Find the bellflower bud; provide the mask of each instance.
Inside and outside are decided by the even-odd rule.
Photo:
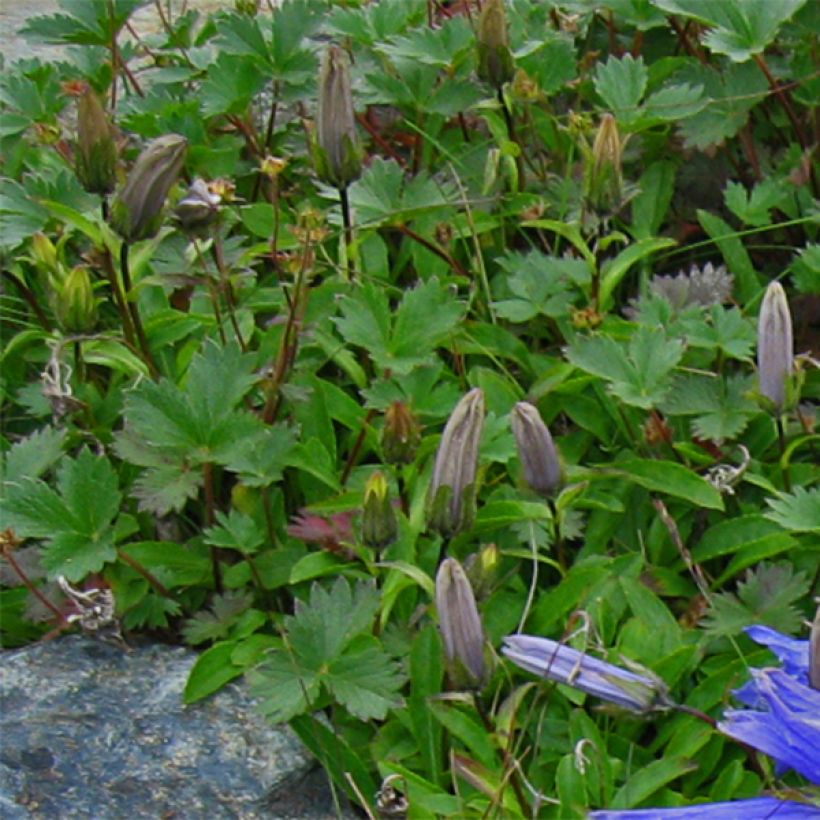
[[[397,401],[390,405],[385,414],[385,421],[381,439],[382,450],[385,461],[389,464],[409,464],[414,460],[420,440],[420,430],[418,422],[409,407],[403,402]]]
[[[612,114],[606,113],[602,118],[593,145],[592,150],[587,159],[584,187],[585,198],[589,207],[599,212],[607,212],[617,207],[621,203],[623,192],[622,161],[622,142],[616,119]]]
[[[484,421],[484,399],[482,389],[474,388],[459,401],[445,426],[437,454],[427,501],[427,511],[428,527],[446,536],[453,535],[471,526],[475,514],[476,484],[479,445]]]
[[[760,310],[758,326],[758,370],[761,394],[769,400],[778,412],[783,410],[787,396],[787,385],[793,369],[793,344],[791,315],[785,292],[779,282],[771,282],[766,291]]]
[[[610,663],[595,658],[571,647],[550,639],[521,634],[516,634],[505,637],[502,653],[518,666],[534,674],[572,687],[601,698],[621,707],[640,712],[671,706],[666,688],[659,679],[637,674]]]
[[[189,187],[185,195],[178,203],[174,212],[183,229],[195,232],[210,225],[217,217],[222,197],[218,194],[211,191],[207,183],[202,178],[196,178]]]
[[[70,271],[54,298],[54,306],[57,319],[63,330],[72,333],[81,333],[90,330],[96,322],[97,316],[97,304],[92,287],[88,269],[82,266],[77,266]]]
[[[383,473],[377,471],[371,475],[366,484],[362,524],[362,542],[368,546],[375,548],[383,548],[395,540],[398,530],[396,515],[390,499],[387,481]]]
[[[498,88],[513,78],[514,70],[513,58],[509,46],[506,14],[504,0],[486,0],[479,19],[477,34],[478,58],[478,77]]]
[[[78,106],[78,133],[76,159],[76,170],[77,176],[84,189],[90,193],[107,194],[114,190],[116,179],[117,152],[114,129],[98,96],[91,88],[86,88],[79,97]]]
[[[496,544],[492,543],[483,546],[478,552],[470,555],[466,560],[464,566],[466,573],[477,599],[482,600],[488,596],[495,581],[500,563],[500,553]]]
[[[162,209],[169,191],[176,181],[182,169],[187,148],[187,140],[178,134],[169,134],[153,140],[139,156],[123,188],[116,196],[112,205],[111,215],[112,227],[129,243],[153,236],[159,230]]]
[[[512,427],[520,459],[522,463],[525,480],[534,491],[545,496],[551,495],[562,482],[562,471],[559,456],[548,428],[534,405],[526,402],[520,402],[515,405],[511,415]]]
[[[480,689],[486,681],[486,670],[484,658],[484,631],[471,585],[460,563],[452,558],[446,558],[440,566],[436,578],[435,597],[449,678],[454,688]]]
[[[355,116],[351,88],[349,62],[344,50],[336,46],[330,46],[325,54],[320,74],[319,83],[316,142],[315,148],[317,173],[323,181],[343,190],[361,174],[361,160],[356,133]]]

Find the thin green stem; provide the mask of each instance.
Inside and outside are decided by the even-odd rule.
[[[133,329],[144,360],[153,378],[159,378],[159,369],[149,347],[146,335],[143,327],[135,294],[131,294],[132,286],[129,264],[129,253],[130,247],[128,242],[122,241],[120,249],[120,266],[127,311],[130,315]]]
[[[778,414],[776,418],[776,424],[779,448],[781,457],[780,461],[783,484],[786,492],[791,492],[792,484],[790,470],[790,461],[787,457],[786,450],[786,438],[782,415]]]
[[[352,257],[353,228],[350,208],[347,187],[339,188],[339,193],[344,229],[344,237],[345,257],[348,280],[352,282],[354,279],[354,269]]]

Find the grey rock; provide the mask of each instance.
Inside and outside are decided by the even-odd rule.
[[[60,639],[2,653],[0,676],[0,815],[4,818],[93,818],[97,820],[112,818],[283,818],[320,820],[337,816],[323,772],[316,770],[300,742],[287,727],[272,727],[256,712],[246,687],[235,682],[204,701],[186,707],[181,698],[186,679],[197,655],[184,648],[153,644],[129,651],[76,634]]]

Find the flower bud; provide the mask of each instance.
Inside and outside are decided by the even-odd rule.
[[[56,247],[49,237],[39,231],[33,234],[31,243],[32,255],[31,260],[39,272],[45,274],[56,271],[60,265]]]
[[[814,620],[811,628],[809,642],[809,664],[808,673],[810,686],[816,690],[820,690],[820,605],[818,605]]]
[[[219,208],[222,198],[219,194],[212,192],[206,182],[200,178],[196,178],[189,187],[185,195],[178,203],[174,212],[183,229],[195,232],[210,225],[218,217]]]
[[[446,536],[450,536],[470,527],[474,518],[477,489],[476,484],[479,445],[484,421],[484,398],[481,388],[474,388],[459,401],[445,426],[437,454],[427,501],[427,511],[428,527]]]
[[[464,568],[477,599],[482,600],[488,596],[495,581],[500,563],[500,552],[496,544],[492,543],[483,546],[478,552],[470,555],[465,561]]]
[[[770,401],[778,412],[782,411],[786,402],[787,384],[793,369],[793,344],[791,315],[785,292],[779,282],[771,282],[766,291],[760,310],[758,326],[758,370],[760,385],[760,393]]]
[[[458,689],[471,689],[480,688],[485,684],[486,670],[484,656],[484,632],[471,585],[460,563],[451,557],[441,563],[436,577],[435,598],[445,653],[445,660],[451,684]]]
[[[498,88],[513,78],[514,66],[511,50],[510,52],[504,0],[486,0],[479,19],[477,34],[478,58],[478,77]]]
[[[512,427],[520,459],[522,463],[525,480],[534,491],[545,496],[551,495],[562,482],[562,471],[559,456],[548,428],[534,405],[526,402],[518,402],[511,413]]]
[[[57,319],[60,325],[66,332],[79,333],[89,331],[97,321],[97,304],[92,287],[88,269],[82,266],[77,266],[71,270],[59,290],[55,295],[54,306]]]
[[[114,229],[129,243],[153,236],[159,228],[163,205],[170,189],[176,181],[182,169],[187,147],[187,140],[178,134],[169,134],[153,140],[139,156],[123,188],[117,195],[112,205],[111,218]]]
[[[589,209],[603,213],[613,210],[621,203],[623,186],[622,169],[622,142],[616,119],[612,114],[606,113],[602,118],[593,145],[591,153],[587,158],[584,187],[584,194]]]
[[[325,53],[319,79],[317,123],[315,152],[317,173],[323,181],[342,189],[361,174],[361,159],[357,139],[348,60],[345,51],[336,46],[330,46]]]
[[[78,105],[78,132],[76,158],[76,170],[77,176],[84,189],[90,193],[107,194],[114,190],[116,178],[117,150],[114,129],[98,96],[91,88],[86,87],[79,98]]]
[[[415,416],[405,403],[397,401],[388,408],[385,414],[385,421],[381,441],[384,460],[389,464],[409,464],[414,460],[420,440],[420,428]]]
[[[362,540],[365,545],[375,548],[383,548],[395,540],[398,530],[397,519],[389,495],[387,480],[382,472],[377,471],[371,475],[366,484],[362,524]]]

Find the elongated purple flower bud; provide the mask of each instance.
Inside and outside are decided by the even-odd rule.
[[[660,680],[638,674],[588,655],[573,648],[550,639],[520,634],[505,637],[502,653],[517,665],[538,676],[562,683],[631,710],[641,712],[670,706],[665,686]]]
[[[461,399],[454,409],[444,429],[437,455],[427,501],[428,526],[447,537],[471,526],[475,512],[476,482],[479,446],[484,420],[484,398],[481,388],[474,388]]]
[[[139,156],[122,190],[116,195],[111,209],[112,226],[128,242],[138,241],[154,235],[160,227],[161,214],[167,195],[179,176],[183,165],[187,148],[187,140],[178,134],[169,134],[153,140]]]
[[[525,480],[534,491],[545,496],[552,494],[562,483],[562,471],[559,456],[548,428],[534,405],[526,402],[519,402],[514,407],[511,417],[512,427],[520,459],[522,463]]]
[[[785,292],[779,282],[771,282],[766,291],[760,310],[758,326],[758,370],[761,394],[772,402],[777,411],[782,411],[786,402],[787,384],[793,368],[793,343],[791,314]]]
[[[484,658],[484,631],[471,585],[461,565],[456,559],[446,558],[440,566],[436,578],[435,598],[450,680],[456,688],[481,688],[485,682],[486,669]]]
[[[478,74],[480,78],[498,88],[513,78],[514,66],[512,54],[510,50],[505,5],[503,0],[487,0],[480,15],[477,32],[478,62]]]

